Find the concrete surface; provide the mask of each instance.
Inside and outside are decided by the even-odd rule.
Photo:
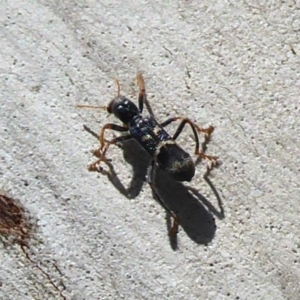
[[[1,246],[0,299],[300,299],[300,246],[299,213],[300,124],[299,117],[300,59],[300,3],[292,1],[135,1],[130,4],[126,1],[16,1],[1,2],[1,34],[0,63],[1,85],[0,152],[1,188],[20,201],[35,221],[36,229],[32,236],[29,261],[17,244]],[[222,165],[211,173],[208,181],[204,181],[205,162],[199,163],[194,181],[183,185],[169,180],[159,172],[157,183],[162,196],[171,208],[178,211],[182,223],[177,240],[169,240],[166,213],[153,198],[149,187],[143,182],[148,159],[134,143],[125,144],[123,150],[113,146],[108,152],[119,178],[88,172],[86,166],[95,160],[89,151],[98,147],[98,141],[82,127],[98,132],[103,124],[117,121],[101,110],[77,109],[76,104],[106,105],[118,93],[112,78],[119,77],[122,94],[137,100],[135,76],[138,71],[144,72],[149,100],[158,119],[162,121],[169,116],[178,115],[188,116],[202,126],[214,125],[216,129],[206,153],[220,156]],[[178,142],[192,153],[194,143],[187,127]],[[175,125],[168,128],[169,132],[177,130]]]

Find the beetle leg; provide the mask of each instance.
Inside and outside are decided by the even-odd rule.
[[[201,132],[204,133],[207,138],[209,138],[214,130],[214,129],[213,125],[207,128],[202,128],[200,127],[189,119],[188,118],[178,117],[174,117],[168,119],[162,123],[160,125],[164,127],[175,121],[180,120],[181,120],[181,122],[176,131],[173,137],[173,141],[174,140],[179,136],[183,129],[186,124],[190,125],[194,135],[196,145],[195,146],[195,152],[193,152],[201,158],[211,160],[215,164],[218,158],[219,157],[215,156],[207,155],[201,151],[200,150],[199,144],[199,140],[197,132]]]
[[[154,197],[159,203],[173,219],[173,224],[170,230],[169,231],[169,235],[172,236],[176,235],[178,232],[179,223],[179,219],[177,215],[168,208],[159,195],[156,190],[154,182],[155,172],[155,162],[156,161],[152,160],[151,164],[148,168],[147,175],[147,182],[149,185],[152,191]]]
[[[98,137],[100,144],[100,150],[101,150],[105,147],[104,134],[106,129],[108,129],[120,132],[124,132],[128,131],[128,128],[126,127],[120,126],[112,123],[108,123],[103,126],[99,134],[99,137]]]
[[[130,135],[126,135],[124,136],[120,136],[115,138],[110,141],[106,142],[106,143],[103,148],[100,148],[92,151],[93,155],[99,158],[97,161],[89,165],[88,168],[89,171],[96,171],[98,172],[102,170],[101,166],[100,165],[101,161],[107,161],[106,154],[107,151],[110,146],[118,143],[132,138],[132,136]]]
[[[189,119],[188,118],[180,117],[174,117],[167,119],[167,120],[160,124],[163,128],[164,127],[175,121],[180,120],[182,121],[177,130],[174,136],[174,139],[178,137],[178,136],[181,132],[183,128],[186,123],[190,124],[190,126],[195,128],[198,132],[202,132],[203,133],[209,137],[212,133],[214,131],[214,127],[212,126],[211,126],[207,128],[202,128],[200,127]]]
[[[147,99],[146,93],[145,84],[143,77],[141,73],[138,73],[136,78],[139,89],[139,93],[138,100],[139,109],[140,113],[142,113],[144,104],[145,104],[148,111],[151,116],[154,117],[154,114]]]

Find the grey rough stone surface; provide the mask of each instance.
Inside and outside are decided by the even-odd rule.
[[[0,247],[0,299],[7,299],[205,299],[299,299],[300,257],[299,197],[300,135],[299,106],[300,70],[300,3],[295,1],[139,1],[17,1],[3,1],[0,10],[1,37],[0,62],[1,93],[0,102],[0,156],[1,188],[20,201],[36,221],[36,230],[30,250],[31,257],[45,273],[28,261],[18,245]],[[121,183],[130,187],[126,198],[116,178],[111,181],[104,175],[87,172],[86,166],[95,160],[89,151],[98,147],[98,141],[83,129],[84,124],[98,133],[104,123],[117,121],[100,110],[77,109],[76,104],[106,105],[116,95],[115,76],[120,80],[122,94],[137,100],[135,76],[138,71],[144,72],[149,100],[159,120],[175,115],[187,116],[202,126],[215,125],[215,131],[206,153],[219,156],[223,164],[209,176],[216,193],[204,179],[205,162],[199,163],[194,181],[183,185],[169,181],[160,173],[157,179],[161,194],[172,208],[179,210],[182,223],[178,237],[178,250],[173,251],[169,241],[164,210],[155,201],[147,184],[142,185],[147,161],[133,143],[124,145],[124,151],[112,146],[109,152]],[[179,140],[180,144],[193,152],[193,140],[187,127]],[[222,219],[217,194],[223,202],[225,215]],[[174,133],[175,125],[167,129]]]

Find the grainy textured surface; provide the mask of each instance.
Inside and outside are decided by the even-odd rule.
[[[17,198],[36,221],[36,229],[29,252],[33,261],[40,266],[44,273],[28,260],[17,244],[0,248],[0,299],[168,299],[299,299],[300,288],[299,169],[300,124],[299,111],[300,65],[299,54],[300,5],[294,1],[215,1],[213,6],[210,1],[137,1],[131,4],[119,1],[16,1],[3,2],[0,8],[1,35],[0,64],[1,92],[0,128],[1,188]],[[168,181],[162,174],[158,174],[159,189],[166,202],[181,215],[182,225],[178,237],[178,251],[173,251],[169,243],[164,210],[153,200],[149,187],[142,184],[147,162],[133,144],[124,144],[124,151],[112,146],[109,153],[124,189],[115,178],[111,181],[105,176],[87,172],[86,165],[94,160],[88,151],[97,147],[97,140],[83,129],[83,124],[97,132],[108,120],[104,111],[76,109],[76,104],[106,105],[117,93],[112,78],[119,77],[122,93],[135,100],[138,95],[134,77],[137,71],[144,72],[149,100],[159,120],[175,115],[188,116],[202,126],[214,125],[216,129],[206,153],[219,155],[223,164],[211,174],[210,180],[217,193],[203,179],[205,163],[198,165],[194,181],[184,185]],[[192,151],[193,142],[186,129],[179,142]],[[217,196],[222,200],[225,214],[223,219]],[[174,132],[176,126],[170,126],[169,132]]]

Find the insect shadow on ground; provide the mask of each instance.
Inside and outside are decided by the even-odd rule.
[[[163,201],[169,209],[179,215],[180,221],[180,225],[190,238],[198,244],[207,244],[213,239],[216,229],[215,216],[219,219],[223,219],[225,216],[221,199],[216,188],[208,177],[210,172],[208,169],[203,177],[212,190],[218,202],[218,210],[196,189],[185,185],[171,178],[163,171],[156,167],[156,175],[154,181],[157,191]],[[132,170],[133,174],[130,182],[127,188],[124,186],[115,170],[112,162],[102,162],[107,165],[109,170],[103,170],[101,173],[107,176],[110,181],[120,193],[129,199],[133,199],[138,196],[146,180],[147,170],[151,162],[151,157],[133,138],[116,145],[122,149],[124,158],[128,164],[132,166]],[[169,237],[171,246],[175,250],[177,247],[177,235]],[[86,126],[84,124],[84,129],[98,139],[98,135]],[[168,231],[171,227],[171,220],[167,213],[167,223]],[[209,139],[206,139],[202,144],[202,149],[205,150]],[[198,159],[196,165],[201,161]]]

